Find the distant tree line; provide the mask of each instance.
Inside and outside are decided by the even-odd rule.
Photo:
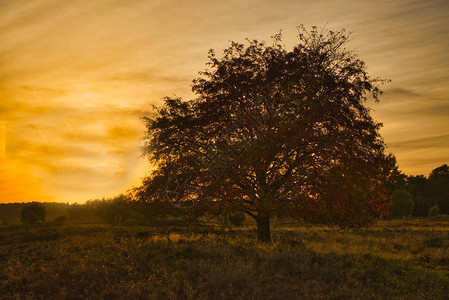
[[[132,192],[126,194],[121,194],[115,197],[90,200],[82,204],[75,203],[71,204],[67,203],[41,203],[37,202],[23,203],[14,203],[0,204],[0,225],[8,225],[21,224],[33,225],[45,222],[60,224],[67,222],[78,223],[98,223],[114,225],[149,225],[154,226],[184,224],[194,224],[201,216],[203,220],[213,219],[220,221],[223,214],[218,212],[211,208],[207,210],[182,210],[174,206],[169,202],[154,202],[148,203],[136,200]],[[227,215],[226,219],[227,221],[229,216],[229,224],[241,225],[245,217],[238,214]]]
[[[29,206],[35,206],[31,204],[38,202],[33,202],[29,203],[4,203],[0,204],[0,225],[17,224],[22,222],[22,214],[25,208]],[[46,221],[53,221],[58,217],[63,216],[68,217],[68,209],[71,205],[67,203],[48,202],[43,203],[39,203],[44,207],[45,211],[45,217],[44,217]],[[25,220],[28,213],[25,213]]]
[[[83,222],[96,222],[119,225],[131,225],[135,224],[144,225],[157,225],[166,222],[181,222],[195,219],[195,216],[183,213],[168,203],[145,203],[133,200],[132,194],[121,194],[116,197],[90,200],[83,204],[72,204],[68,210],[69,220]]]
[[[449,166],[445,164],[432,170],[428,176],[420,175],[412,175],[408,176],[399,171],[394,156],[390,154],[390,158],[393,166],[389,181],[386,183],[388,191],[392,199],[391,217],[405,217],[409,216],[420,217],[432,216],[440,214],[449,214]]]

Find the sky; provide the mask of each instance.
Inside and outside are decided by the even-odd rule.
[[[161,105],[161,97],[177,95],[185,99],[192,99],[191,82],[205,66],[208,50],[212,48],[219,54],[233,41],[244,42],[245,38],[271,41],[271,36],[282,30],[284,44],[290,49],[297,41],[297,26],[303,24],[309,28],[314,25],[336,31],[343,28],[352,33],[349,45],[366,63],[369,75],[392,80],[381,88],[385,91],[379,103],[368,103],[376,120],[384,124],[381,131],[390,152],[396,155],[400,169],[408,175],[427,174],[433,169],[449,161],[449,0],[412,1],[408,0],[383,1],[337,0],[276,0],[185,1],[153,0],[0,0],[0,202],[52,201],[78,203],[91,199],[114,196],[138,185],[149,170],[149,164],[141,157],[140,148],[145,127],[141,117],[150,115],[151,105]]]

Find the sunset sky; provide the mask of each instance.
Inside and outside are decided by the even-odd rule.
[[[370,76],[391,79],[383,88],[385,92],[380,103],[370,103],[375,119],[385,124],[381,132],[391,152],[397,156],[400,169],[407,174],[427,174],[433,169],[449,161],[449,0],[408,1],[404,0],[372,1],[349,0],[205,1],[133,0],[0,0],[0,202],[45,201],[77,202],[116,195],[138,184],[147,171],[149,165],[139,155],[144,127],[140,117],[147,115],[151,104],[159,105],[163,96],[177,95],[187,99],[192,97],[191,82],[205,66],[208,49],[213,48],[219,53],[233,40],[243,42],[245,38],[271,41],[270,37],[282,29],[285,45],[290,48],[297,42],[296,28],[299,24],[323,26],[333,30],[344,28],[352,33],[350,46],[366,62]]]

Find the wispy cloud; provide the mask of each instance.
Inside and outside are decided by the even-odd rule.
[[[417,139],[416,138],[412,139],[403,140],[395,142],[391,142],[389,145],[396,148],[403,148],[411,150],[415,149],[419,149],[426,148],[424,149],[433,148],[439,148],[443,147],[445,148],[449,148],[449,134],[445,134],[443,135],[426,137]]]
[[[382,102],[373,105],[375,118],[384,123],[383,134],[392,152],[396,153],[401,168],[407,173],[428,173],[432,168],[449,161],[449,151],[444,153],[449,124],[449,2],[445,0],[354,1],[347,0],[302,1],[280,0],[275,3],[267,0],[232,1],[175,1],[107,0],[89,1],[18,0],[0,2],[0,119],[8,121],[7,148],[8,167],[3,168],[4,173],[13,172],[12,161],[25,167],[32,181],[42,185],[42,192],[61,200],[79,201],[125,190],[145,174],[145,163],[139,157],[139,149],[144,128],[140,117],[149,113],[149,104],[159,104],[163,96],[175,94],[187,98],[193,97],[190,90],[191,82],[205,66],[207,51],[214,47],[218,54],[231,40],[242,41],[247,37],[270,40],[270,36],[282,29],[285,43],[289,48],[297,42],[295,26],[300,24],[321,26],[325,24],[331,29],[345,28],[354,32],[350,44],[366,62],[371,76],[391,79],[392,83],[384,86],[385,92]]]

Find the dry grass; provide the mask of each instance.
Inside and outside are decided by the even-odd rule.
[[[273,233],[274,242],[268,246],[255,243],[255,231],[249,227],[224,234],[219,230],[212,227],[187,227],[155,228],[137,226],[115,227],[90,225],[80,226],[67,225],[58,227],[50,225],[30,228],[14,227],[0,227],[0,299],[230,299],[289,299],[294,298],[325,299],[377,299],[381,298],[418,299],[447,299],[449,294],[449,218],[441,218],[398,221],[381,221],[370,229],[337,231],[316,227],[290,226],[278,224]]]

